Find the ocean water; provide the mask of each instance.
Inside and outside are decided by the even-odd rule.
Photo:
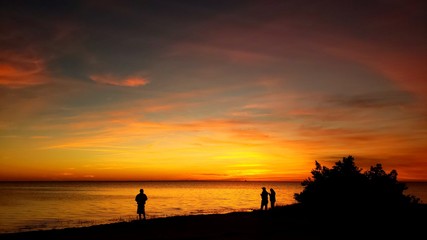
[[[250,211],[260,208],[260,194],[263,186],[275,189],[277,201],[275,205],[285,205],[295,203],[293,195],[302,191],[303,189],[299,182],[0,182],[0,233],[79,227],[123,221],[137,220],[135,197],[141,187],[148,196],[146,207],[146,219],[174,216],[200,214],[223,213],[238,211]],[[427,183],[407,183],[408,189],[405,193],[417,196],[425,203],[427,202]]]

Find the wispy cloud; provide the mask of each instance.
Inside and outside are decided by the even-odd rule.
[[[375,92],[369,93],[355,95],[331,96],[325,100],[331,103],[340,105],[344,107],[359,108],[373,108],[377,109],[389,107],[394,107],[398,105],[410,105],[412,98],[406,94],[402,93],[392,92],[387,93],[387,92]]]
[[[1,56],[0,59],[0,86],[11,88],[20,88],[38,85],[47,83],[49,80],[45,66],[44,60],[27,54],[19,54],[15,52],[10,52],[4,51],[0,53]]]
[[[142,77],[137,76],[121,77],[119,77],[114,76],[111,74],[106,74],[104,75],[92,75],[91,74],[90,79],[98,83],[118,86],[135,87],[143,86],[151,82],[147,79]]]
[[[187,56],[196,57],[194,56],[204,57],[208,56],[212,58],[224,59],[232,63],[247,64],[253,65],[254,64],[264,64],[278,60],[276,57],[262,53],[262,52],[254,50],[249,50],[220,46],[212,42],[207,42],[203,45],[201,44],[197,44],[183,43],[174,45],[171,50],[169,54],[176,56]]]

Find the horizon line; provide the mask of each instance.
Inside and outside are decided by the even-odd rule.
[[[305,180],[191,180],[180,179],[176,180],[0,180],[0,183],[15,182],[290,182],[301,183]],[[398,182],[424,183],[427,183],[427,180],[401,180]]]

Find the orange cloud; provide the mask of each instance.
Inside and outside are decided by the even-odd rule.
[[[45,68],[44,61],[38,58],[7,52],[2,52],[3,57],[0,58],[0,86],[3,86],[11,88],[18,88],[31,86],[43,84],[49,81],[48,80]]]
[[[143,86],[149,83],[149,82],[150,81],[145,78],[140,77],[136,76],[132,76],[125,78],[121,78],[113,76],[109,74],[105,75],[92,75],[90,76],[91,80],[92,80],[98,83],[119,86],[134,87]]]

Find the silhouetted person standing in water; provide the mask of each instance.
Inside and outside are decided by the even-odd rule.
[[[267,192],[265,187],[262,187],[262,191],[260,195],[261,195],[261,209],[262,211],[264,207],[266,211],[268,206],[268,201],[269,193]]]
[[[140,193],[136,195],[135,200],[136,201],[138,206],[137,207],[137,213],[139,217],[139,220],[143,219],[141,217],[142,214],[144,220],[146,219],[145,210],[145,206],[146,202],[148,199],[147,195],[145,194],[143,189],[140,189]]]
[[[272,188],[270,188],[270,193],[269,193],[271,208],[272,210],[275,206],[276,198],[276,193],[274,189]]]

